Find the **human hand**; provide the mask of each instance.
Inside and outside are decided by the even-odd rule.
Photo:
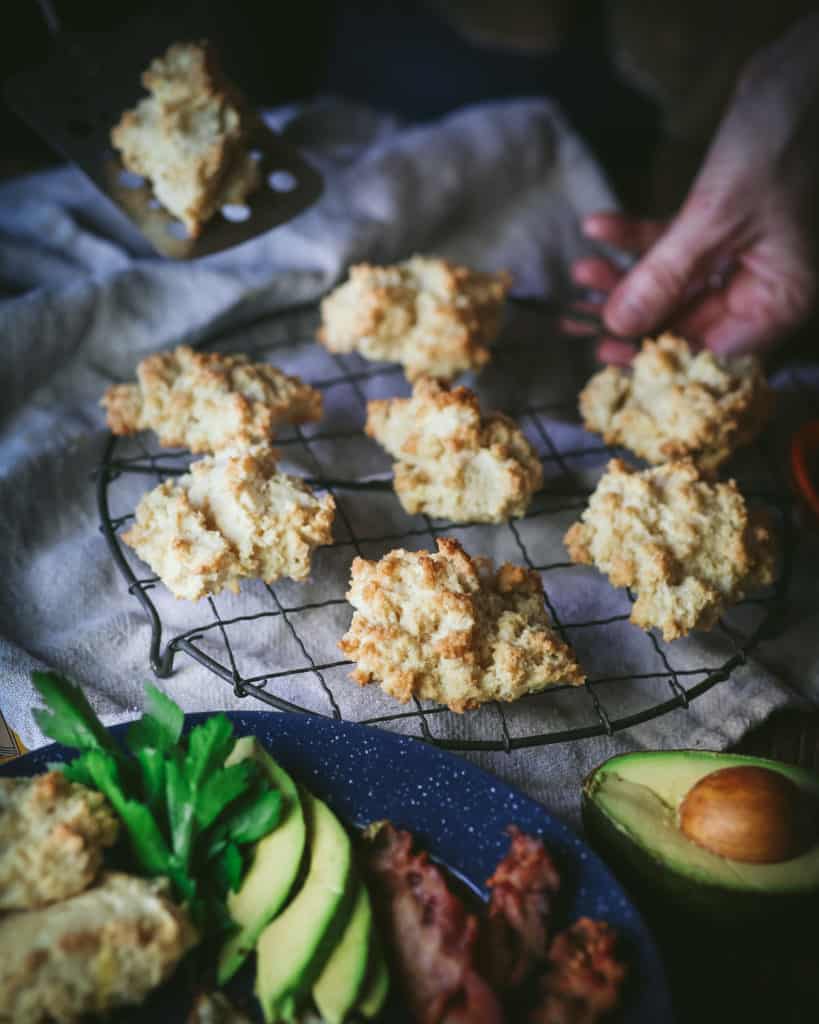
[[[591,215],[583,225],[586,234],[641,258],[626,273],[602,257],[581,260],[573,266],[574,282],[607,296],[596,305],[606,326],[616,335],[639,337],[669,326],[694,343],[724,354],[767,350],[781,341],[808,316],[817,295],[815,190],[819,172],[819,63],[815,59],[819,20],[813,15],[750,63],[712,144],[704,164],[681,210],[667,225],[608,213]],[[627,342],[610,336],[599,343],[597,356],[607,362],[627,362],[635,348]]]

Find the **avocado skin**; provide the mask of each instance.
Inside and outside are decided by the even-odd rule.
[[[581,805],[583,825],[590,842],[630,890],[637,894],[638,901],[656,908],[658,899],[672,909],[709,925],[730,930],[764,919],[767,925],[775,921],[784,923],[819,912],[819,837],[816,846],[817,869],[815,878],[802,890],[786,892],[728,886],[715,879],[689,877],[668,864],[658,852],[650,850],[633,840],[595,801],[595,792],[604,776],[615,769],[618,761],[626,757],[633,761],[644,756],[638,753],[615,756],[593,770],[584,780]],[[661,752],[669,757],[705,757],[712,760],[706,773],[741,763],[776,769],[786,768],[789,778],[802,774],[799,769],[758,758],[721,754],[717,752],[680,750]],[[649,752],[645,757],[658,758],[659,753]],[[818,784],[811,778],[811,789]],[[753,873],[753,866],[744,869]]]

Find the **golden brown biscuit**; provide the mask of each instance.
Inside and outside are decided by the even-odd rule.
[[[705,480],[690,458],[639,472],[615,458],[596,488],[581,519],[566,533],[565,542],[573,562],[596,565],[616,587],[633,587],[638,595],[630,620],[645,629],[658,627],[666,640],[674,640],[697,628],[711,629],[725,609],[755,587],[771,583],[774,577],[774,540],[764,516],[749,512],[735,482],[715,483]]]
[[[394,487],[404,509],[410,514],[421,513],[458,522],[496,522],[525,513],[534,492],[542,486],[542,468],[535,452],[514,421],[498,412],[482,417],[476,394],[463,386],[452,390],[427,377],[416,380],[412,398],[370,401],[365,431],[398,460],[394,468]]]
[[[111,132],[111,144],[120,151],[125,168],[150,180],[155,196],[164,207],[184,223],[191,237],[198,237],[205,222],[225,203],[242,203],[261,183],[257,163],[248,150],[248,131],[251,117],[238,90],[222,74],[213,48],[206,42],[173,44],[162,57],[155,59],[142,77],[143,86],[151,93],[132,110],[125,112]]]
[[[57,770],[29,778],[0,779],[0,911],[31,909],[47,905],[75,895],[91,885],[101,868],[104,848],[114,844],[118,831],[118,822],[105,797],[100,793],[68,780]]]
[[[176,597],[194,600],[227,588],[237,592],[240,579],[258,577],[268,583],[284,576],[300,581],[309,575],[313,549],[331,543],[335,504],[329,493],[318,499],[300,479],[277,472],[275,451],[266,444],[243,449],[228,450],[193,463],[187,476],[166,481],[144,496],[137,507],[135,525],[121,537],[156,572]]]
[[[764,378],[759,361],[754,356],[719,358],[707,349],[694,354],[685,340],[665,333],[655,341],[646,339],[630,370],[611,366],[593,376],[580,395],[580,409],[586,428],[603,435],[606,443],[624,446],[651,463],[658,464],[689,456],[703,469],[716,469],[740,446],[751,441],[758,434],[772,411],[773,395]]]
[[[416,256],[406,262],[391,266],[361,264],[351,267],[349,279],[323,300],[319,340],[332,352],[345,353],[357,351],[368,359],[398,362],[404,366],[408,380],[425,375],[448,381],[461,372],[482,367],[490,360],[489,347],[499,331],[503,303],[511,285],[510,275],[482,273],[438,259]]]
[[[154,354],[141,361],[137,368],[138,383],[117,385],[108,389],[101,403],[106,408],[109,428],[117,435],[128,435],[144,429],[153,429],[163,447],[183,446],[195,453],[214,452],[224,448],[270,440],[279,424],[318,421],[322,413],[322,395],[297,377],[288,376],[270,364],[250,362],[247,356],[197,352],[187,346],[181,346],[172,351]]]
[[[525,694],[537,692],[554,683],[582,684],[584,677],[569,646],[561,641],[553,630],[545,609],[542,584],[539,574],[505,562],[496,572],[490,559],[469,557],[455,539],[437,539],[438,552],[393,550],[376,563],[357,557],[352,564],[351,585],[347,597],[356,610],[349,630],[338,645],[358,666],[352,677],[362,685],[379,680],[383,690],[404,703],[414,696],[447,705],[459,713],[491,700],[512,701]]]

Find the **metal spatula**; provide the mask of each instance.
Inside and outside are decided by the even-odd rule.
[[[234,247],[295,217],[318,198],[323,188],[320,174],[283,138],[260,123],[251,142],[260,163],[262,186],[248,198],[247,206],[226,206],[208,222],[198,238],[187,237],[183,226],[156,201],[147,182],[125,171],[109,139],[110,130],[124,111],[133,107],[144,94],[140,81],[142,71],[173,42],[188,38],[191,33],[180,35],[179,25],[156,21],[138,26],[129,25],[114,34],[72,35],[60,31],[59,23],[49,0],[38,0],[56,47],[44,64],[19,74],[8,82],[4,93],[8,103],[39,135],[77,165],[143,236],[134,236],[134,250],[154,250],[167,258],[192,259]]]

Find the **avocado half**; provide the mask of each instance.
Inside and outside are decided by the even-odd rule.
[[[795,784],[809,807],[819,808],[819,776],[797,767],[755,757],[694,750],[682,750],[615,755],[588,775],[583,785],[582,810],[584,825],[590,841],[627,883],[631,883],[637,892],[645,888],[680,908],[729,925],[746,919],[804,912],[819,902],[819,835],[814,831],[812,842],[797,856],[775,863],[750,863],[719,856],[688,838],[679,827],[679,809],[688,792],[703,778],[722,769],[750,765],[779,773]]]

